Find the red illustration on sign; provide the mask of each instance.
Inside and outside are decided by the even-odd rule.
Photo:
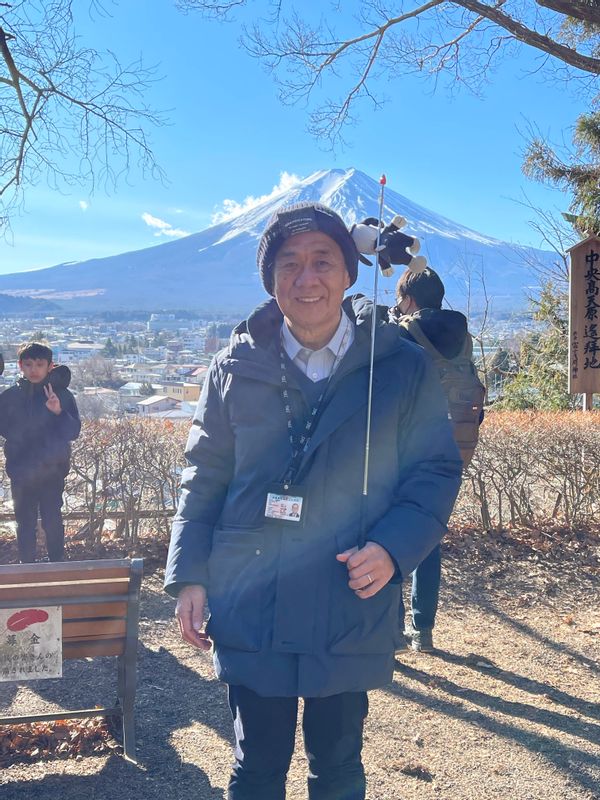
[[[27,609],[16,612],[8,619],[6,625],[9,630],[14,632],[23,630],[33,624],[40,622],[44,622],[48,620],[48,613],[40,609]]]

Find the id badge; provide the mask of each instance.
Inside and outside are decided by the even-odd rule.
[[[289,484],[277,484],[269,487],[267,494],[265,509],[265,519],[288,523],[291,525],[302,525],[304,520],[306,511],[306,500],[303,488]]]

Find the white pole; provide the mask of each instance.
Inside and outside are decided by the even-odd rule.
[[[374,271],[375,271],[374,282],[372,315],[371,336],[370,362],[368,392],[367,415],[367,423],[365,445],[364,475],[363,484],[363,495],[365,498],[368,494],[369,459],[370,447],[371,421],[373,384],[374,362],[376,322],[376,311],[378,292],[379,260],[379,254],[380,236],[382,224],[384,197],[384,191],[386,183],[386,176],[382,175],[380,179],[380,187],[378,225]]]

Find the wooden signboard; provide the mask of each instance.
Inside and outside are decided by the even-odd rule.
[[[568,389],[571,394],[581,393],[585,395],[600,392],[600,238],[592,236],[575,245],[570,251],[569,308],[569,370]]]

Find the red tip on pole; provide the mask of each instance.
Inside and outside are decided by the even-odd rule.
[[[379,181],[380,185],[386,185],[386,175],[384,174],[382,174],[380,179]]]

